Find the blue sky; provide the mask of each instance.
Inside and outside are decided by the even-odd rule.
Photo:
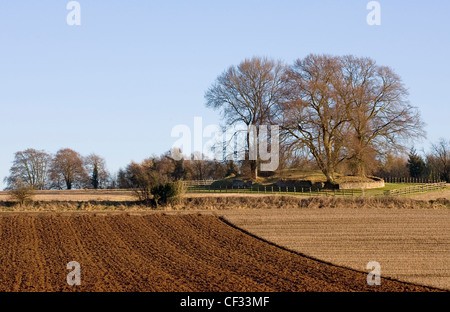
[[[410,103],[420,108],[429,138],[418,146],[426,148],[440,137],[449,137],[446,127],[450,120],[450,103],[448,92],[450,85],[450,2],[446,0],[381,0],[382,26],[369,26],[366,22],[368,0],[322,0],[310,1],[294,0],[162,1],[140,0],[81,0],[81,26],[68,26],[66,22],[68,0],[0,0],[0,180],[7,175],[15,152],[31,147],[54,153],[60,148],[68,147],[86,155],[94,152],[106,158],[109,169],[114,172],[132,160],[139,161],[153,154],[160,154],[170,149],[176,139],[171,137],[171,129],[178,124],[193,126],[195,116],[203,117],[204,125],[220,123],[218,113],[205,107],[204,92],[226,68],[252,56],[269,56],[289,63],[310,53],[347,54],[371,57],[380,64],[392,67],[403,79],[410,92]]]

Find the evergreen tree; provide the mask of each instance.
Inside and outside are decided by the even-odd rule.
[[[409,157],[407,165],[411,177],[414,178],[419,178],[423,177],[426,172],[426,165],[423,159],[419,156],[414,148],[413,148],[409,154]]]
[[[97,163],[94,163],[92,176],[91,181],[91,183],[94,189],[98,189],[99,187],[99,172]]]

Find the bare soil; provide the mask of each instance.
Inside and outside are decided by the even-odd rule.
[[[431,288],[383,278],[381,286],[367,286],[365,273],[331,265],[278,247],[248,234],[228,224],[218,217],[193,214],[165,215],[160,213],[145,215],[131,215],[127,214],[103,215],[89,213],[64,215],[60,214],[0,214],[0,291],[59,291],[67,292],[76,291],[90,292],[97,291],[122,292],[137,291],[211,291],[215,292],[230,291],[264,291],[273,292],[330,291],[345,292],[350,291],[417,292],[436,290]],[[81,264],[81,286],[68,286],[66,282],[67,271],[66,264],[75,260]]]
[[[229,221],[264,239],[285,247],[331,263],[364,271],[371,260],[381,263],[382,275],[397,279],[446,289],[450,290],[450,209],[444,209],[352,209],[325,209],[269,209],[265,210],[225,211],[221,212]]]

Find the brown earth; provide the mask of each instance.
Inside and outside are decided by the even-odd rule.
[[[81,291],[85,292],[100,291],[121,292],[138,291],[209,291],[213,292],[232,291],[267,291],[271,292],[332,291],[342,292],[353,291],[381,291],[385,292],[422,291],[431,291],[436,289],[383,278],[381,286],[367,286],[366,273],[335,266],[278,247],[248,234],[228,224],[218,217],[188,214],[180,215],[166,215],[162,214],[136,215],[123,214],[109,215],[81,214],[65,215],[48,213],[44,214],[5,214],[0,216],[0,291]],[[81,264],[81,286],[68,286],[66,282],[67,271],[66,264],[75,260]]]
[[[262,209],[221,211],[220,214],[237,226],[280,246],[338,265],[364,271],[369,261],[377,261],[381,266],[381,275],[408,282],[450,290],[450,270],[449,266],[450,248],[450,209],[397,209],[375,208],[365,209],[341,208],[323,209]]]

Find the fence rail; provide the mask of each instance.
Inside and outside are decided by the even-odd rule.
[[[184,186],[188,188],[198,186],[209,186],[215,182],[217,181],[215,180],[193,180],[191,181],[183,181]]]
[[[408,187],[399,189],[390,190],[386,195],[395,196],[403,195],[407,195],[417,193],[422,193],[432,191],[444,190],[446,187],[446,183],[444,182],[440,182],[442,183],[425,184]]]
[[[224,193],[247,194],[282,194],[297,195],[320,196],[360,196],[364,195],[364,190],[329,190],[314,188],[305,187],[305,188],[288,187],[266,186],[238,187],[229,186],[225,187],[196,186],[197,187],[190,187],[187,189],[189,193]]]
[[[431,191],[442,190],[446,188],[446,183],[434,183],[432,184],[424,184],[398,189],[384,191],[379,189],[367,190],[360,189],[346,190],[341,190],[337,189],[333,190],[322,189],[310,187],[299,188],[295,187],[260,186],[244,187],[235,187],[231,186],[213,187],[210,185],[201,185],[191,186],[186,189],[190,193],[223,193],[246,194],[284,194],[295,195],[318,196],[342,196],[346,197],[365,196],[396,196],[427,192]]]
[[[443,182],[440,179],[436,178],[421,178],[401,177],[384,177],[383,179],[386,183],[411,184],[434,184]]]

